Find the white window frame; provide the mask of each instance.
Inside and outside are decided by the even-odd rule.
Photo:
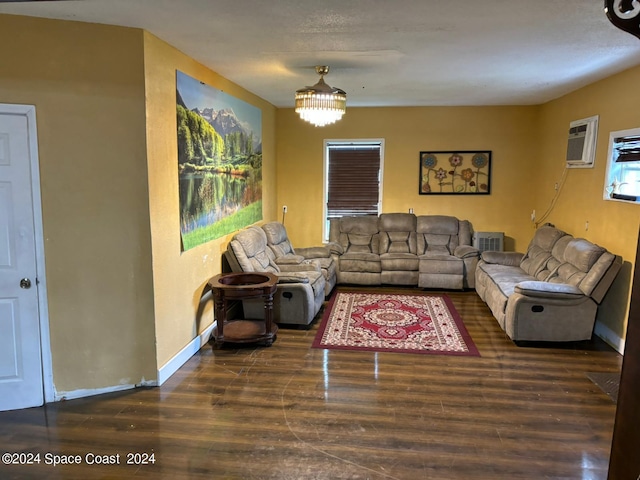
[[[603,197],[605,200],[628,203],[640,203],[640,195],[637,194],[640,190],[640,184],[637,189],[635,184],[632,188],[630,183],[637,184],[640,179],[640,161],[636,166],[634,161],[626,165],[622,164],[616,164],[617,154],[615,150],[617,145],[616,139],[627,137],[636,137],[640,136],[640,128],[630,129],[610,132],[607,159],[607,166],[604,185],[604,190]],[[611,197],[614,182],[618,182],[622,184],[617,193],[637,195],[638,197],[637,201],[614,198]],[[637,173],[632,182],[625,181],[630,179],[632,171]],[[629,170],[629,175],[623,175],[623,169]]]
[[[383,138],[374,138],[372,139],[325,139],[323,151],[323,236],[324,242],[328,242],[329,236],[329,225],[327,204],[328,202],[328,183],[329,161],[329,147],[335,145],[368,145],[377,144],[380,148],[380,165],[378,183],[379,188],[377,209],[379,215],[382,210],[384,167],[384,162],[385,142]]]

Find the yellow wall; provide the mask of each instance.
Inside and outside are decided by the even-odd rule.
[[[588,86],[542,106],[540,119],[541,137],[541,153],[535,172],[535,182],[539,187],[535,202],[539,211],[547,209],[554,195],[554,184],[561,179],[566,151],[566,132],[571,121],[599,114],[599,124],[595,166],[590,169],[569,169],[555,207],[547,220],[563,230],[592,241],[623,257],[625,264],[622,271],[605,301],[605,308],[600,309],[598,320],[623,339],[626,333],[626,323],[632,268],[635,261],[640,215],[640,208],[633,204],[603,200],[609,133],[614,131],[640,127],[640,117],[637,110],[640,105],[640,68],[634,68]],[[589,221],[588,230],[584,227]]]
[[[412,107],[408,108],[348,108],[347,113],[340,122],[320,129],[301,121],[292,109],[278,110],[278,159],[277,174],[278,208],[288,205],[285,225],[294,245],[303,246],[319,244],[322,240],[323,190],[323,140],[328,139],[385,139],[382,212],[401,212],[413,208],[416,214],[443,214],[471,220],[475,231],[505,231],[506,247],[511,250],[526,248],[533,232],[530,214],[533,208],[534,188],[531,179],[535,169],[538,107]],[[418,195],[419,152],[426,150],[492,150],[491,195]]]
[[[147,110],[147,140],[149,175],[149,200],[153,254],[153,275],[158,368],[161,368],[199,333],[213,322],[212,303],[208,295],[202,299],[208,278],[221,272],[221,255],[230,238],[220,238],[181,253],[180,245],[176,115],[176,69],[184,73],[261,109],[263,130],[263,221],[275,221],[275,107],[218,75],[151,34],[144,33]]]
[[[58,393],[139,383],[156,377],[154,324],[145,137],[145,109],[142,31],[138,30],[83,23],[46,20],[16,16],[0,15],[0,102],[36,105],[51,340],[53,379]]]

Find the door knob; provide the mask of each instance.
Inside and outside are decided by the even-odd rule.
[[[24,278],[20,280],[20,287],[24,289],[28,289],[31,287],[31,283],[30,279],[26,278]]]

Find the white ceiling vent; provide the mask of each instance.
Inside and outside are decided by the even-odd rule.
[[[571,122],[570,124],[567,147],[566,164],[567,168],[590,168],[594,167],[599,115]]]

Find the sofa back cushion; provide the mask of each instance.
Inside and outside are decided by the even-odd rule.
[[[535,258],[536,262],[534,264],[536,268],[534,275],[539,281],[546,281],[552,273],[558,268],[559,264],[563,263],[564,253],[568,244],[573,238],[570,234],[565,234],[557,240],[550,251],[544,250],[537,246],[532,247],[532,252],[539,254]]]
[[[526,253],[523,257],[520,264],[520,268],[530,275],[540,280],[544,280],[549,273],[544,273],[547,268],[547,264],[552,255],[552,249],[558,240],[568,234],[554,227],[545,225],[537,229],[529,245]]]
[[[598,280],[592,274],[590,282],[585,282],[585,279],[602,255],[606,253],[605,249],[584,239],[577,239],[567,235],[568,239],[564,237],[557,242],[552,251],[552,257],[549,261],[547,266],[548,274],[544,280],[553,283],[562,283],[572,285],[581,289],[586,295],[590,295]],[[597,276],[602,277],[604,270]]]
[[[338,225],[339,229],[337,241],[343,248],[345,253],[371,253],[378,254],[379,250],[379,232],[378,228],[379,220],[378,216],[349,216],[340,218]]]
[[[279,222],[271,222],[262,226],[266,236],[268,246],[272,249],[275,256],[277,258],[287,255],[295,255],[295,251],[288,238],[287,232],[283,224]]]
[[[460,233],[462,233],[468,238],[466,244],[470,244],[470,229],[467,221],[463,232],[460,227],[462,222],[455,217],[438,215],[425,215],[417,217],[417,252],[419,256],[429,252],[446,254],[451,255],[460,243]]]
[[[267,241],[265,232],[259,227],[252,226],[237,233],[232,239],[229,245],[237,259],[241,267],[244,272],[252,272],[256,271],[265,272],[278,273],[281,269],[274,263],[275,256],[271,250],[267,246]]]
[[[558,284],[567,284],[579,288],[585,295],[592,296],[597,302],[601,301],[619,269],[619,263],[618,258],[601,247],[581,238],[576,238],[562,231],[550,226],[543,226],[537,230],[521,263],[520,267],[538,280]]]
[[[379,227],[380,231],[379,238],[379,254],[390,253],[407,253],[416,254],[417,250],[416,221],[415,215],[407,213],[390,213],[388,214],[381,214],[379,220]]]

